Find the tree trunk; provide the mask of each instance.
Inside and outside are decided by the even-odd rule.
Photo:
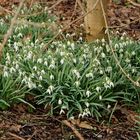
[[[92,41],[97,39],[101,39],[103,38],[107,39],[107,35],[105,33],[106,28],[105,23],[103,12],[101,5],[101,1],[102,1],[103,7],[106,14],[107,8],[107,6],[109,2],[109,0],[90,0],[86,0],[85,5],[86,12],[90,13],[86,16],[85,15],[84,21],[85,25],[86,35],[87,41]]]

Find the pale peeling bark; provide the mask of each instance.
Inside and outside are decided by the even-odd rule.
[[[106,29],[105,22],[103,14],[103,10],[102,9],[100,0],[85,0],[85,6],[86,12],[88,12],[90,13],[86,16],[85,16],[84,20],[86,33],[87,41],[92,41],[98,39],[107,38],[107,34],[106,36],[105,31]],[[102,0],[102,1],[104,8],[105,13],[107,10],[107,6],[109,2],[109,0]]]

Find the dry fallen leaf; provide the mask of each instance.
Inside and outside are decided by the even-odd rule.
[[[70,121],[72,122],[71,123],[74,125],[76,125],[81,128],[90,129],[94,129],[91,125],[91,124],[86,121],[80,121],[80,119],[74,119]]]

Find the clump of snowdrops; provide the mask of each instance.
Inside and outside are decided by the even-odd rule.
[[[40,33],[45,29],[39,30],[24,25],[16,27],[13,35],[9,39],[7,45],[4,50],[2,63],[3,67],[3,71],[1,75],[4,79],[10,78],[17,81],[17,82],[11,90],[16,92],[21,90],[24,87],[28,91],[34,95],[36,104],[40,105],[44,105],[44,108],[51,107],[50,113],[59,112],[59,114],[65,114],[69,117],[77,116],[79,117],[94,116],[98,119],[104,114],[111,111],[111,109],[116,102],[120,102],[129,105],[135,105],[140,106],[140,89],[131,83],[122,72],[116,63],[109,45],[108,45],[103,38],[101,41],[97,40],[95,42],[88,44],[82,41],[82,38],[76,42],[65,39],[65,41],[55,40],[49,45],[47,51],[43,52],[47,42],[50,38],[50,33],[41,40],[39,38]],[[116,38],[112,38],[112,46],[116,56],[125,72],[129,74],[135,81],[140,82],[140,44],[127,38],[121,37],[120,39]],[[2,91],[8,86],[3,86],[0,95],[3,101],[3,104],[10,106],[11,92],[6,93]],[[27,103],[24,98],[27,93],[19,92],[16,94],[12,94],[14,96],[21,94],[21,101]],[[33,38],[25,36],[32,33]],[[11,103],[15,103],[13,99]],[[3,23],[1,26],[5,26]],[[20,87],[19,89],[14,87]]]

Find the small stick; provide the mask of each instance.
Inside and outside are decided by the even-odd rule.
[[[74,133],[79,139],[80,140],[84,140],[83,136],[76,130],[74,126],[72,126],[72,124],[66,120],[63,120],[63,122],[64,124],[72,129]]]
[[[9,135],[16,138],[16,140],[25,140],[25,139],[17,135],[10,132],[8,132]]]
[[[20,11],[23,5],[25,0],[22,0],[20,3],[16,13],[15,14],[11,21],[10,27],[9,28],[7,32],[4,36],[4,40],[3,41],[1,45],[0,43],[0,60],[2,56],[2,51],[7,42],[7,41],[11,34],[12,34],[14,25],[19,13],[20,13]]]

